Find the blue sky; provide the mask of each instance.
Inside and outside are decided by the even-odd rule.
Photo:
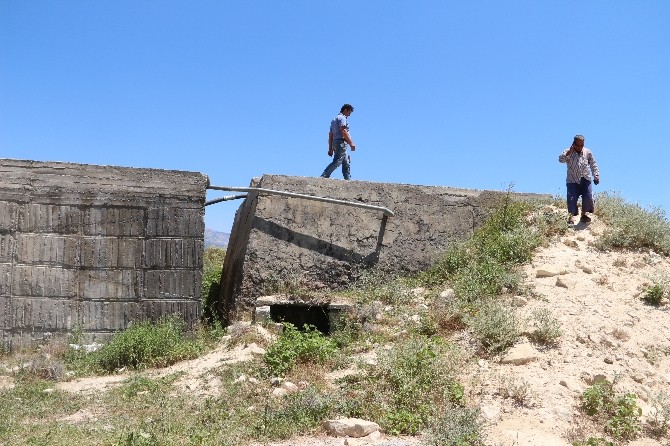
[[[329,123],[344,102],[356,107],[349,124],[358,149],[352,156],[352,179],[504,191],[511,183],[516,191],[564,195],[565,167],[556,160],[575,134],[583,133],[601,168],[601,183],[594,190],[620,193],[626,200],[670,211],[670,25],[670,2],[665,0],[624,1],[618,0],[416,1],[412,2],[365,0],[339,2],[312,0],[180,1],[0,0],[0,157],[200,171],[208,175],[214,185],[248,186],[251,178],[266,173],[318,177],[327,163],[327,134]],[[229,232],[239,200],[206,207],[207,227]],[[225,193],[211,192],[210,200]]]

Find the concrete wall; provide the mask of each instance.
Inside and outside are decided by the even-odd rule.
[[[260,196],[256,193],[249,194],[237,212],[228,247],[221,284],[221,306],[224,317],[230,319],[237,309],[253,306],[256,298],[268,291],[268,283],[278,280],[296,281],[306,287],[335,289],[344,286],[360,275],[362,269],[374,266],[384,271],[403,273],[421,270],[431,265],[453,240],[468,237],[483,222],[487,206],[505,195],[500,192],[343,180],[266,175],[252,182],[251,186],[366,203],[391,208],[395,217],[384,218],[382,212],[272,195]],[[529,194],[513,194],[521,198],[539,198],[544,196]]]
[[[102,338],[134,321],[179,312],[188,322],[199,319],[204,227],[204,203],[208,177],[199,173],[48,162],[0,159],[0,335],[4,348],[14,348],[42,338],[48,334],[82,330],[89,339]]]

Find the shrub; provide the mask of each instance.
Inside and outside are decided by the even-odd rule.
[[[613,384],[607,380],[603,380],[592,385],[592,386],[585,390],[582,396],[582,408],[588,415],[593,416],[599,413],[608,412],[612,406],[614,397]]]
[[[427,426],[429,421],[437,414],[438,408],[446,405],[463,403],[463,389],[455,378],[462,357],[453,346],[420,336],[412,336],[391,349],[380,352],[377,364],[367,368],[365,374],[355,378],[356,382],[350,383],[343,398],[343,411],[348,416],[367,416],[379,423],[386,432],[393,434],[415,434]]]
[[[509,398],[517,405],[521,407],[532,407],[532,399],[536,396],[528,382],[522,379],[517,378],[512,375],[500,376],[499,380],[497,393],[504,398]]]
[[[663,286],[657,283],[652,285],[644,292],[643,299],[648,304],[656,306],[660,305],[662,298],[664,297],[665,291]]]
[[[359,303],[363,304],[377,301],[385,304],[398,305],[404,304],[411,300],[411,296],[409,288],[403,279],[395,275],[384,272],[373,268],[363,272],[347,291],[347,293],[354,296]]]
[[[289,323],[285,323],[283,331],[280,337],[272,344],[267,348],[264,358],[270,372],[272,376],[282,376],[292,368],[296,363],[312,361],[317,362],[323,362],[329,358],[337,351],[337,347],[336,343],[319,332],[314,326],[306,325],[304,332],[299,331],[296,327]]]
[[[459,271],[453,281],[453,288],[459,300],[464,303],[471,304],[476,304],[487,298],[497,296],[505,289],[516,289],[519,283],[519,279],[518,275],[502,264],[498,263],[495,259],[482,257],[478,261],[471,263]]]
[[[535,223],[527,220],[526,216],[532,212],[534,206],[529,203],[511,200],[509,194],[493,211],[484,224],[476,230],[472,238],[463,242],[455,242],[437,263],[418,277],[420,281],[428,285],[436,285],[446,282],[452,283],[458,299],[468,303],[477,303],[484,298],[499,295],[506,289],[511,290],[518,288],[520,280],[513,267],[531,260],[534,249],[542,243],[544,233],[534,227]],[[550,225],[544,225],[545,230]]]
[[[611,249],[615,248],[632,250],[651,249],[658,253],[670,255],[670,223],[667,219],[664,211],[660,208],[645,209],[636,204],[626,203],[620,196],[604,193],[597,196],[596,214],[608,223],[608,227],[598,239],[596,246],[602,249]]]
[[[124,367],[129,367],[135,369],[142,369],[148,367],[163,367],[181,360],[193,358],[205,350],[205,346],[200,342],[186,339],[183,322],[177,315],[168,318],[164,318],[155,323],[148,321],[141,322],[134,324],[124,331],[118,333],[100,350],[94,354],[98,364],[106,371],[112,371]]]
[[[651,433],[657,437],[664,437],[668,432],[668,427],[670,424],[670,398],[666,393],[661,393],[653,397],[651,404],[654,410],[651,414],[649,421],[648,421]]]
[[[530,338],[539,343],[546,345],[555,344],[557,340],[561,336],[560,323],[554,318],[549,310],[545,308],[537,309],[533,311],[530,318],[535,326],[535,330],[530,334]]]
[[[322,394],[312,386],[300,392],[289,395],[278,402],[276,408],[268,403],[265,408],[262,415],[254,426],[257,436],[261,438],[278,438],[285,439],[319,425],[324,420],[328,417],[333,408],[333,403],[327,395]]]
[[[479,415],[479,411],[475,409],[457,407],[453,408],[449,408],[443,415],[432,422],[428,431],[425,444],[429,446],[484,446],[485,436],[483,432],[483,423]]]
[[[589,416],[598,416],[605,419],[605,431],[612,435],[614,438],[628,440],[634,438],[640,431],[640,417],[642,413],[641,409],[636,405],[636,398],[634,394],[625,394],[617,397],[613,389],[613,383],[607,380],[604,380],[589,387],[582,395],[582,408]]]
[[[490,355],[501,354],[515,344],[519,336],[520,332],[517,319],[513,309],[493,300],[483,302],[474,316],[468,317],[468,324],[483,351]]]

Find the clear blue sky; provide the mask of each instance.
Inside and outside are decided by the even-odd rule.
[[[0,157],[201,171],[216,185],[247,186],[251,178],[267,173],[318,177],[327,163],[328,124],[344,102],[356,107],[349,124],[358,149],[352,156],[352,178],[359,180],[502,190],[513,184],[516,191],[564,195],[565,166],[556,161],[560,152],[571,143],[574,134],[583,133],[601,168],[601,184],[594,190],[618,192],[629,201],[670,211],[670,0],[566,0],[424,1],[366,0],[337,2],[313,0],[180,1],[0,0]],[[206,207],[206,226],[229,233],[239,200]],[[225,193],[208,193],[210,200]]]

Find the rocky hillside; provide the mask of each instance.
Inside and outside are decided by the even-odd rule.
[[[604,379],[613,382],[616,395],[634,394],[642,413],[642,431],[636,439],[619,443],[635,446],[668,445],[668,439],[651,438],[649,422],[661,415],[659,398],[670,393],[670,319],[667,298],[657,307],[642,301],[643,290],[670,277],[670,259],[651,252],[627,253],[597,251],[590,245],[604,229],[601,222],[595,221],[588,226],[580,223],[559,239],[537,252],[532,263],[524,267],[525,283],[531,289],[530,296],[516,296],[512,301],[520,317],[534,320],[533,313],[549,314],[559,322],[561,335],[554,346],[539,347],[526,336],[500,360],[479,360],[463,374],[470,399],[476,401],[486,422],[487,444],[510,446],[568,446],[592,437],[594,446],[607,444],[594,442],[604,436],[602,429],[580,409],[582,393],[590,386]],[[421,440],[391,438],[377,435],[368,439],[306,438],[274,443],[273,446],[342,445],[410,445]],[[461,333],[456,340],[466,350],[472,350],[471,339]],[[531,323],[526,326],[527,334],[535,330]]]
[[[655,399],[670,390],[670,323],[667,300],[659,307],[646,304],[641,298],[648,285],[670,278],[670,260],[653,252],[635,253],[600,252],[589,245],[605,228],[597,221],[588,226],[579,224],[559,240],[538,252],[533,262],[524,268],[527,283],[536,295],[531,299],[518,297],[515,302],[521,313],[529,315],[535,310],[548,309],[559,322],[562,334],[556,347],[538,350],[525,341],[513,348],[502,362],[479,361],[475,375],[483,381],[480,401],[482,412],[489,422],[491,438],[502,444],[535,445],[570,445],[572,440],[599,436],[582,411],[578,410],[581,395],[590,385],[604,378],[615,383],[614,392],[635,394],[645,422],[654,414]],[[521,406],[501,390],[501,382],[511,382],[528,393]],[[666,444],[648,438],[628,443],[632,445]]]

